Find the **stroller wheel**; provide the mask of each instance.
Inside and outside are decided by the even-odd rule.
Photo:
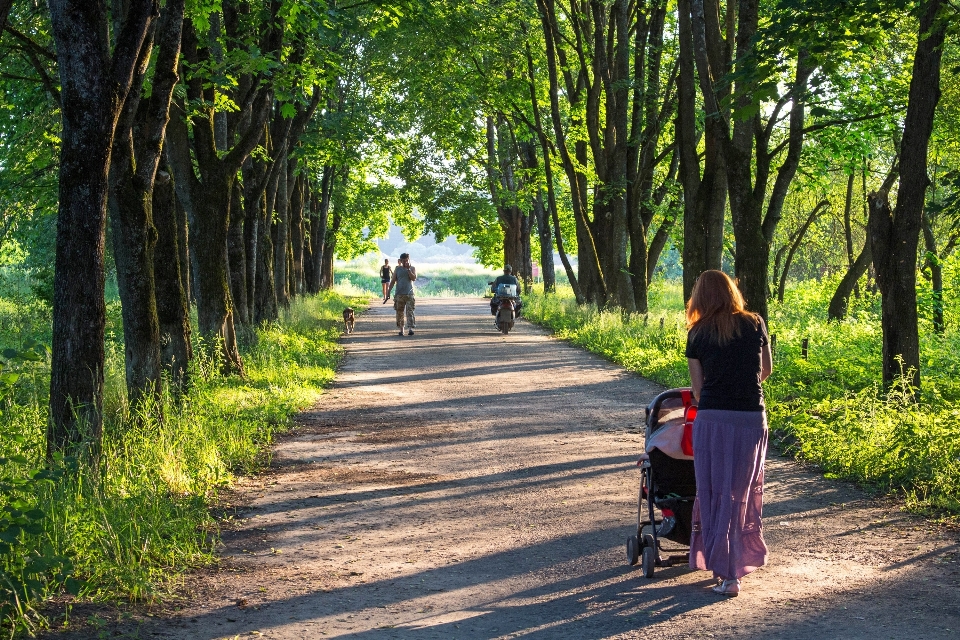
[[[651,546],[645,546],[642,551],[642,558],[641,567],[643,576],[648,579],[653,577],[656,560],[657,552],[656,548]]]
[[[649,533],[643,534],[643,546],[644,548],[648,547],[654,549],[655,553],[657,551],[656,546],[657,546],[653,535]]]
[[[640,552],[639,547],[640,545],[637,536],[631,536],[627,538],[626,547],[628,564],[632,566],[638,564]]]

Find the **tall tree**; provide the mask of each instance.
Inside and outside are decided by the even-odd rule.
[[[889,385],[902,373],[913,372],[909,379],[917,390],[920,385],[920,357],[916,286],[919,238],[921,230],[926,190],[930,182],[927,172],[927,152],[937,104],[940,97],[940,71],[943,45],[948,21],[941,12],[946,3],[941,0],[927,0],[921,4],[917,47],[914,58],[907,111],[904,123],[900,159],[900,175],[896,206],[891,210],[886,192],[871,194],[869,221],[873,258],[882,299],[883,359],[883,381]]]
[[[192,251],[196,265],[196,295],[199,333],[211,344],[221,344],[224,366],[228,370],[242,372],[243,368],[239,354],[228,268],[227,243],[234,182],[243,163],[260,142],[272,102],[273,92],[265,71],[236,102],[242,111],[252,110],[242,129],[235,131],[235,142],[228,148],[218,148],[216,130],[217,87],[206,81],[201,72],[211,61],[209,48],[201,44],[192,20],[185,20],[183,34],[183,56],[191,71],[186,84],[192,112],[188,115],[180,104],[179,114],[175,109],[168,130],[170,163],[174,173],[178,197],[187,211],[193,238]],[[271,0],[264,9],[258,55],[276,56],[280,50],[283,34],[283,23],[279,16],[281,4],[280,0]],[[187,118],[193,135],[192,144],[188,135]]]
[[[794,70],[786,92],[778,98],[765,122],[757,101],[777,89],[776,83],[760,82],[762,74],[756,52],[761,9],[757,0],[742,0],[727,5],[725,34],[718,0],[691,0],[694,54],[706,113],[719,126],[736,246],[734,267],[739,286],[750,309],[767,317],[767,282],[771,244],[782,213],[783,205],[800,161],[804,134],[805,110],[808,82],[816,66],[808,51],[801,47],[793,50]],[[733,98],[735,109],[729,119],[723,115],[722,98],[716,87],[727,80],[730,50],[735,51],[738,69]],[[772,146],[775,129],[781,118],[781,113],[789,102],[790,108],[787,140]],[[768,197],[773,162],[784,151],[784,156],[778,168]],[[734,9],[736,13],[736,31],[732,29]]]
[[[114,140],[110,175],[111,193],[109,204],[118,286],[122,307],[127,390],[130,407],[137,408],[147,396],[152,399],[155,407],[160,408],[161,362],[161,346],[153,256],[158,235],[153,220],[154,185],[160,160],[172,93],[177,80],[177,70],[185,0],[168,0],[156,30],[157,52],[149,98],[143,100],[142,91],[154,38],[152,33],[145,39],[140,55],[140,65],[125,103]]]
[[[111,153],[118,119],[134,79],[141,50],[156,9],[154,0],[131,0],[111,51],[110,30],[105,2],[85,0],[49,0],[61,87],[62,121],[57,232],[54,286],[50,418],[47,434],[48,455],[75,449],[87,443],[91,454],[97,457],[102,434],[102,391],[104,375],[105,304],[104,299],[104,248]]]
[[[694,44],[690,0],[678,0],[679,77],[678,84],[678,104],[675,136],[679,158],[679,172],[683,193],[683,247],[682,251],[684,298],[688,299],[698,276],[705,270],[722,268],[724,218],[726,203],[726,171],[721,147],[723,133],[722,122],[717,116],[705,118],[702,132],[697,129],[697,69],[694,57]],[[702,136],[704,147],[702,170],[698,151]],[[724,51],[724,70],[729,67],[730,54]],[[722,100],[726,87],[720,86],[717,90]]]

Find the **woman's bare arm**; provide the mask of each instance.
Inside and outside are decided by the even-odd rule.
[[[688,366],[690,377],[692,391],[695,399],[699,401],[703,380],[703,371],[701,362],[698,359],[688,358]]]
[[[761,364],[760,379],[762,383],[772,372],[772,352],[769,343],[762,347],[761,354]]]

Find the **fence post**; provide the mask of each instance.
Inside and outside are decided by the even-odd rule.
[[[809,338],[803,338],[802,341],[801,353],[803,360],[807,360],[808,358]]]

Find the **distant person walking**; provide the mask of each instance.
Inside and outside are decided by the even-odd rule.
[[[383,303],[384,305],[389,298],[389,288],[393,273],[393,271],[389,264],[389,259],[385,259],[383,265],[380,270],[380,276],[382,285]]]
[[[693,427],[693,447],[697,494],[693,512],[690,561],[691,568],[711,571],[718,584],[712,589],[721,596],[736,596],[740,593],[742,577],[765,564],[767,553],[761,523],[765,458],[768,436],[762,383],[772,372],[772,357],[764,321],[757,315],[745,310],[743,298],[733,281],[721,271],[709,270],[699,275],[686,310],[688,333],[686,352],[693,393],[698,400],[698,411]]]
[[[400,336],[404,335],[405,326],[407,335],[414,336],[415,320],[415,300],[413,283],[417,278],[416,269],[410,264],[409,253],[402,253],[399,258],[398,265],[394,270],[387,293],[387,298],[396,284],[396,291],[394,297],[394,308],[396,312],[396,320]]]

